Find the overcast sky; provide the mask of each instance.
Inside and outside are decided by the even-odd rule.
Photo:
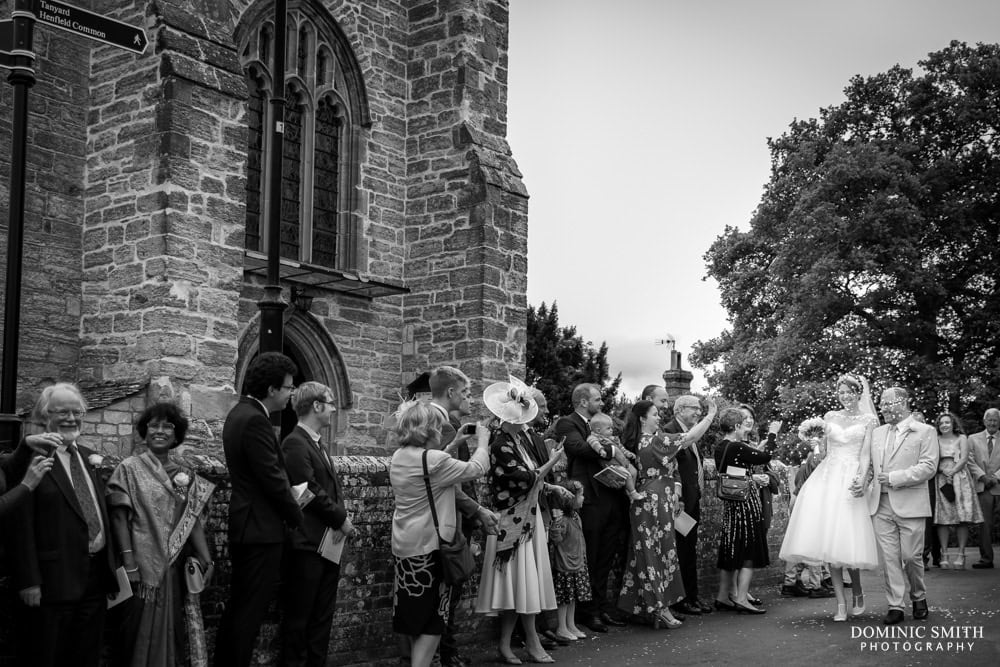
[[[607,341],[613,374],[623,372],[623,390],[630,397],[660,378],[667,365],[666,349],[653,343],[671,333],[685,357],[695,341],[713,338],[728,326],[715,282],[705,279],[704,253],[727,224],[746,229],[770,174],[766,138],[779,136],[794,118],[817,117],[819,108],[840,103],[850,76],[880,73],[897,63],[915,69],[917,61],[955,39],[971,43],[1000,41],[1000,0],[841,0],[837,2],[788,0],[510,0],[509,141],[530,195],[528,303],[558,302],[561,324],[577,326],[579,333],[596,344]],[[695,390],[706,384],[696,371]]]

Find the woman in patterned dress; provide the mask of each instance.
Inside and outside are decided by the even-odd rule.
[[[555,610],[557,605],[547,544],[546,529],[538,514],[538,496],[546,477],[562,454],[561,446],[552,450],[548,461],[537,467],[528,450],[530,443],[524,426],[536,416],[538,408],[527,387],[513,376],[509,382],[494,383],[485,389],[483,402],[500,420],[500,427],[493,434],[490,446],[489,482],[495,510],[500,518],[497,535],[488,535],[475,612],[500,616],[499,661],[516,666],[522,662],[511,650],[511,638],[516,623],[520,618],[530,661],[537,663],[555,662],[542,646],[535,627],[535,616],[543,610]]]
[[[438,449],[444,419],[439,410],[424,402],[414,401],[400,406],[395,431],[399,448],[393,454],[390,465],[390,483],[394,492],[395,504],[392,527],[391,546],[395,561],[393,630],[411,639],[411,666],[425,667],[431,663],[447,621],[451,589],[444,581],[439,549],[439,538],[450,542],[454,538],[457,521],[454,489],[463,482],[475,480],[485,474],[488,461],[487,447],[488,431],[482,423],[477,429],[478,439],[468,462],[461,461]],[[425,456],[439,527],[435,530],[423,473]]]
[[[942,551],[941,565],[946,566],[950,526],[954,526],[956,530],[959,553],[950,564],[954,569],[965,569],[965,550],[968,538],[969,525],[983,522],[983,515],[967,464],[970,457],[970,447],[959,418],[952,413],[945,413],[937,418],[937,427],[940,449],[938,471],[935,482],[936,486],[935,520]],[[951,484],[952,491],[947,495],[940,489],[947,484]]]
[[[721,570],[719,588],[716,598],[716,608],[761,615],[765,610],[751,604],[748,598],[749,588],[755,569],[767,567],[769,560],[760,494],[753,488],[744,501],[723,500],[723,526],[720,535],[717,567]],[[734,407],[724,410],[720,418],[720,428],[724,438],[715,447],[716,466],[721,475],[731,468],[743,469],[748,472],[753,465],[768,463],[772,457],[743,443],[747,429],[745,412]],[[733,572],[736,573],[736,589],[732,590]]]
[[[639,478],[638,491],[645,493],[645,499],[632,503],[630,548],[618,606],[624,611],[648,618],[655,628],[661,627],[674,628],[682,624],[668,608],[684,598],[684,590],[680,576],[675,540],[674,519],[684,509],[678,494],[679,480],[675,458],[680,447],[656,434],[660,423],[658,408],[650,401],[639,401],[629,410],[622,445],[635,448]]]

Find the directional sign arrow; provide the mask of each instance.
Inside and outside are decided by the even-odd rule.
[[[57,28],[139,54],[143,54],[149,43],[144,29],[53,0],[37,0],[34,12],[39,21]]]

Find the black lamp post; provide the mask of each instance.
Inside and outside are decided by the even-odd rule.
[[[28,92],[35,82],[33,39],[35,16],[31,10],[32,0],[15,0],[12,12],[12,35],[8,79],[13,88],[12,141],[10,175],[8,239],[5,296],[2,371],[0,379],[0,448],[12,449],[21,437],[21,421],[16,412],[17,374],[18,364],[25,192],[26,148],[28,109]]]

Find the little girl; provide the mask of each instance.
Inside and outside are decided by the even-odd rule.
[[[588,636],[575,625],[576,602],[589,602],[592,598],[581,519],[579,513],[584,501],[583,485],[577,480],[568,480],[559,484],[574,494],[572,501],[561,497],[553,498],[552,521],[549,530],[549,541],[554,547],[552,562],[554,574],[554,586],[558,605],[557,609],[558,627],[555,634],[561,639],[574,641]]]

